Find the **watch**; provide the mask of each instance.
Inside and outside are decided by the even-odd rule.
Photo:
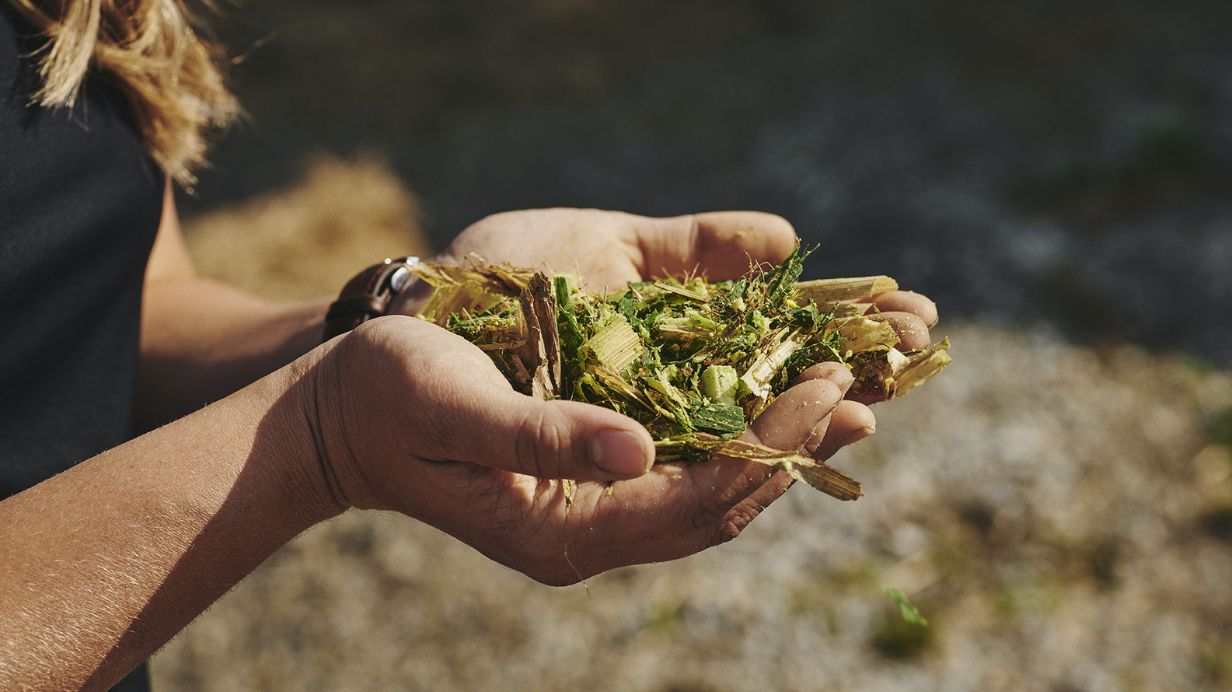
[[[382,262],[366,268],[350,280],[343,288],[338,298],[330,306],[326,315],[323,342],[355,328],[367,320],[384,315],[392,300],[416,278],[411,269],[421,261],[416,255],[396,259],[387,258]]]

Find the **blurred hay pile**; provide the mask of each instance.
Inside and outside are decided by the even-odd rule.
[[[190,250],[201,273],[222,279],[270,299],[295,300],[334,295],[353,274],[384,257],[429,253],[428,243],[418,221],[419,209],[415,198],[377,157],[363,156],[350,160],[321,155],[309,161],[300,181],[292,187],[192,219],[185,228]]]
[[[879,411],[879,433],[838,456],[836,466],[861,473],[868,495],[857,504],[838,503],[797,488],[732,544],[677,563],[624,569],[591,580],[590,590],[540,587],[427,527],[388,513],[352,513],[308,532],[284,548],[153,659],[154,684],[161,690],[330,689],[930,690],[1217,690],[1232,683],[1232,377],[1126,346],[1099,352],[1071,346],[1049,335],[949,325],[956,365],[926,391]],[[299,187],[192,223],[189,238],[202,266],[274,296],[326,293],[371,258],[407,251],[412,198],[376,164],[317,163]],[[901,586],[933,622],[926,630],[904,623],[880,588]],[[273,255],[242,258],[250,246]]]

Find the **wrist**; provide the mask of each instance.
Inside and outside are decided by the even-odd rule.
[[[388,468],[382,464],[389,458],[405,460],[411,453],[405,444],[413,425],[404,413],[403,398],[414,385],[406,378],[408,367],[404,352],[396,345],[404,340],[391,339],[390,326],[400,323],[435,328],[404,316],[388,316],[369,321],[350,332],[325,344],[313,352],[318,358],[311,371],[311,386],[304,389],[305,420],[309,422],[321,479],[334,511],[339,512],[351,507],[363,509],[392,509],[397,499],[389,496],[390,484],[385,474],[391,469],[403,468],[400,463]]]
[[[286,500],[295,508],[290,511],[302,513],[310,526],[343,513],[350,505],[340,491],[330,463],[326,442],[328,430],[323,430],[322,419],[330,415],[325,409],[330,403],[324,392],[337,390],[331,383],[335,379],[326,371],[332,368],[330,353],[337,343],[318,347],[275,373],[274,389],[282,392],[271,406],[267,420],[272,436],[279,437],[286,452],[282,457],[279,470]]]

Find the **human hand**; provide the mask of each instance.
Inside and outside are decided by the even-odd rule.
[[[459,264],[474,254],[490,261],[577,275],[589,290],[621,290],[627,283],[696,271],[713,280],[733,279],[747,273],[751,263],[777,263],[786,258],[799,242],[792,227],[784,218],[768,213],[740,211],[711,212],[659,218],[603,210],[558,208],[504,212],[491,215],[469,226],[454,241],[436,261]],[[923,348],[930,344],[929,328],[937,323],[937,308],[927,297],[908,291],[892,291],[876,297],[870,310],[874,319],[888,321],[900,336],[902,351]],[[409,291],[389,311],[395,314],[414,314],[421,296]]]
[[[459,337],[423,321],[390,316],[372,321],[325,346],[311,386],[321,466],[340,509],[349,506],[397,510],[426,522],[466,542],[488,556],[547,584],[567,584],[614,567],[681,557],[734,537],[791,483],[786,474],[758,464],[723,458],[685,466],[661,465],[647,471],[654,452],[650,435],[638,423],[613,411],[571,401],[541,401],[516,393],[483,352]],[[823,457],[868,433],[834,418],[851,376],[841,367],[813,370],[780,397],[755,421],[745,438],[774,448],[800,450]],[[545,479],[578,479],[572,504],[567,507],[562,485]]]
[[[787,257],[798,241],[790,224],[779,216],[757,212],[713,212],[663,218],[654,218],[619,212],[590,209],[557,208],[504,212],[485,217],[464,230],[442,254],[441,261],[460,262],[475,254],[486,260],[577,275],[589,290],[623,289],[627,283],[697,270],[714,280],[735,278],[747,272],[751,261],[776,263]]]
[[[680,557],[734,536],[791,484],[787,475],[756,464],[727,459],[683,468],[661,468],[617,487],[617,495],[606,499],[606,481],[618,476],[596,474],[580,442],[577,449],[563,443],[588,435],[586,425],[611,424],[649,445],[644,429],[612,411],[596,414],[569,402],[538,403],[515,393],[480,351],[452,336],[419,324],[398,329],[429,330],[440,354],[466,361],[453,367],[424,366],[410,372],[427,373],[454,405],[467,404],[466,417],[433,411],[434,404],[413,404],[421,426],[440,432],[416,469],[399,472],[434,478],[434,500],[426,505],[413,495],[381,499],[343,499],[361,506],[390,506],[435,524],[494,558],[548,583],[566,583],[618,565]],[[753,212],[720,212],[659,219],[597,210],[550,209],[495,214],[469,227],[439,259],[458,263],[473,253],[487,260],[574,273],[592,290],[620,288],[628,282],[697,270],[715,281],[745,274],[751,262],[780,262],[797,246],[795,232],[781,217]],[[841,364],[826,363],[809,368],[748,432],[766,446],[803,451],[820,460],[875,432],[875,418],[865,402],[843,401],[853,378]],[[879,295],[870,311],[896,328],[906,350],[927,345],[937,311],[929,299],[906,291]],[[450,446],[454,436],[479,446],[487,415],[505,416],[504,444],[489,442],[482,449]],[[508,432],[509,425],[527,426],[530,415],[544,421],[548,410],[555,411],[545,439]],[[580,484],[568,514],[558,488],[541,480],[558,476],[591,481]],[[469,388],[447,381],[453,372],[485,381]],[[633,472],[644,459],[626,449],[627,456]],[[400,362],[393,344],[386,344],[387,358]],[[525,521],[549,530],[526,532]],[[542,463],[544,448],[554,463]],[[438,465],[424,459],[451,460]],[[569,438],[557,426],[568,427]],[[393,482],[379,487],[403,487]]]

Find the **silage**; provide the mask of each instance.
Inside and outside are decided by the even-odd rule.
[[[754,267],[744,278],[715,282],[693,275],[630,283],[623,292],[601,293],[582,290],[576,277],[484,262],[476,257],[462,265],[420,264],[415,273],[434,288],[419,315],[467,339],[484,351],[517,390],[538,398],[582,401],[612,409],[643,423],[654,438],[658,463],[702,462],[720,455],[774,466],[836,498],[850,500],[861,496],[860,483],[825,463],[793,450],[775,450],[743,436],[752,421],[811,364],[834,361],[849,367],[856,378],[851,391],[862,398],[893,399],[924,383],[950,362],[947,339],[920,351],[898,351],[898,337],[888,323],[868,317],[873,297],[898,288],[888,276],[799,281],[805,254],[797,251],[780,264]]]

